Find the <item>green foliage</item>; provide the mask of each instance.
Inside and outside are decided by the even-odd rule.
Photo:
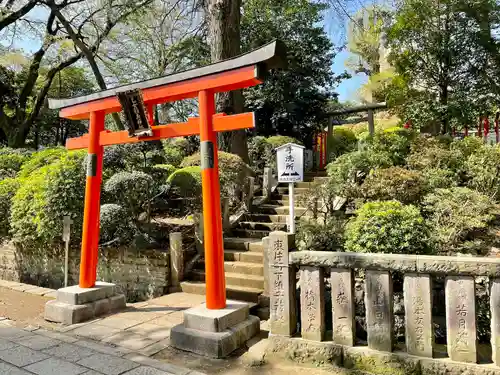
[[[465,172],[468,179],[467,185],[471,188],[487,195],[496,200],[500,199],[500,146],[493,146],[485,145],[469,156],[465,163]]]
[[[298,250],[311,251],[341,251],[343,248],[343,238],[345,222],[339,218],[333,216],[324,223],[311,220],[301,220],[297,228],[296,237],[296,241]]]
[[[135,227],[130,220],[129,212],[118,204],[103,204],[100,209],[100,243],[107,243],[111,242],[115,245],[126,244],[130,243],[135,233]]]
[[[451,150],[459,151],[464,159],[468,158],[471,155],[482,148],[483,144],[484,144],[482,138],[469,136],[461,140],[454,140],[450,146]]]
[[[484,230],[492,219],[491,210],[493,206],[492,200],[487,196],[476,191],[462,187],[455,187],[448,189],[438,189],[425,197],[423,203],[424,211],[429,220],[429,224],[433,229],[433,236],[441,251],[456,250],[467,237],[475,232]]]
[[[290,143],[295,143],[301,145],[302,143],[297,139],[289,136],[277,135],[276,136],[272,136],[267,138],[267,142],[273,150],[285,144]]]
[[[268,162],[271,158],[272,153],[270,151],[271,148],[268,143],[266,137],[262,136],[255,136],[250,138],[248,144],[248,148],[249,158],[251,165],[257,173],[262,174],[265,167],[268,166]]]
[[[451,149],[446,143],[446,140],[420,136],[415,139],[411,147],[411,153],[407,159],[407,164],[411,169],[422,170],[433,168],[448,169],[457,172],[460,168],[463,161],[461,152],[455,149]]]
[[[165,163],[172,165],[176,167],[179,167],[185,157],[187,157],[190,153],[190,148],[189,141],[184,138],[171,138],[162,141],[164,153],[165,153]]]
[[[351,198],[359,195],[358,189],[362,182],[372,169],[389,167],[393,164],[389,153],[384,152],[357,151],[342,155],[333,162],[327,165],[327,169],[329,178],[328,183],[328,188],[331,193],[337,195],[347,198]]]
[[[134,217],[138,218],[143,211],[146,204],[147,204],[154,194],[153,188],[154,184],[153,178],[144,172],[132,171],[134,172],[120,172],[113,175],[104,185],[104,191],[111,197],[113,197],[114,202],[118,204]]]
[[[396,130],[388,132],[389,131],[380,132],[376,133],[372,139],[369,139],[369,148],[375,152],[386,152],[390,154],[393,161],[394,165],[404,165],[406,158],[410,152],[411,143],[415,136],[415,132],[404,129],[398,128]]]
[[[0,154],[0,179],[2,178],[15,177],[20,170],[22,166],[29,158],[29,154],[18,152],[15,150],[4,148]]]
[[[425,187],[427,192],[431,192],[436,189],[443,188],[455,187],[459,183],[456,173],[446,169],[434,168],[426,168],[420,172],[425,182]]]
[[[61,158],[65,154],[67,153],[67,150],[61,147],[62,148],[48,148],[40,151],[34,152],[29,160],[25,163],[23,165],[19,174],[19,178],[27,178],[30,174],[39,169]]]
[[[37,249],[48,252],[61,238],[63,217],[67,215],[71,216],[74,222],[72,230],[74,240],[78,243],[82,226],[85,189],[85,171],[83,162],[86,154],[84,151],[66,153],[51,164],[34,171],[29,177],[21,181],[21,185],[12,200],[11,217],[11,226],[14,241],[26,249]]]
[[[425,193],[425,182],[421,172],[409,170],[399,167],[392,167],[384,169],[377,169],[368,175],[361,187],[362,195],[369,200],[396,200],[406,204],[409,203],[417,203]]]
[[[201,170],[201,166],[189,166],[177,170],[169,176],[167,181],[171,187],[177,195],[186,198],[195,198],[200,200],[202,191]]]
[[[9,237],[10,227],[10,216],[12,200],[13,197],[19,188],[20,184],[19,179],[7,178],[0,181],[0,242],[5,239]]]
[[[242,51],[245,52],[263,45],[276,38],[284,42],[287,47],[287,69],[271,71],[264,84],[250,88],[245,91],[246,108],[256,113],[257,134],[262,135],[282,134],[292,136],[305,141],[310,141],[314,132],[323,119],[326,104],[330,97],[330,89],[339,79],[332,74],[331,66],[334,56],[333,46],[322,26],[323,12],[327,5],[323,2],[288,0],[249,0],[243,2],[241,25]]]
[[[328,149],[328,156],[330,160],[334,160],[341,155],[355,150],[357,146],[357,140],[356,136],[353,131],[347,128],[343,127],[335,127],[333,130],[333,134],[329,137],[327,141]]]
[[[364,204],[356,213],[356,217],[350,220],[346,228],[346,243],[345,245],[346,251],[373,253],[390,253],[413,254],[421,254],[428,253],[430,249],[430,234],[429,229],[419,211],[414,205],[405,205],[396,201],[382,201],[380,202],[373,202]]]

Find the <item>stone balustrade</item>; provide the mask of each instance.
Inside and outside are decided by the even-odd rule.
[[[430,256],[304,251],[294,253],[294,239],[292,235],[282,232],[272,232],[266,242],[269,293],[270,299],[270,334],[271,352],[286,352],[288,357],[300,357],[301,362],[305,352],[315,362],[328,363],[377,374],[450,374],[454,373],[489,374],[500,374],[500,259],[490,258]],[[491,321],[491,360],[484,364],[478,364],[478,333],[476,322],[479,311],[476,301],[475,277],[488,277]],[[433,297],[433,281],[437,276],[444,278],[446,319],[446,346],[447,358],[437,358],[436,349],[432,311]],[[394,307],[393,276],[402,274],[405,336],[404,345],[395,346],[393,305]],[[354,276],[359,270],[363,274],[365,315],[367,339],[363,340],[356,336],[356,317]],[[325,311],[326,293],[331,293],[331,311]],[[327,314],[331,314],[331,331],[326,332],[325,319]],[[329,290],[327,290],[325,280],[329,280]]]

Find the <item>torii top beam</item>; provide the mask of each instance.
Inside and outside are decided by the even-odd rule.
[[[49,99],[49,108],[54,109],[60,109],[60,116],[69,119],[88,119],[91,112],[104,111],[108,114],[121,111],[121,106],[116,96],[118,92],[138,89],[142,91],[144,101],[147,106],[196,97],[200,90],[210,90],[216,93],[249,87],[263,82],[264,76],[268,69],[280,67],[286,62],[282,55],[284,49],[282,44],[276,40],[255,50],[239,56],[213,64],[158,78],[121,86],[87,95],[68,99]]]

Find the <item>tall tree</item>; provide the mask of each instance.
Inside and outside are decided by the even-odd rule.
[[[282,40],[286,44],[288,65],[286,70],[271,72],[263,84],[245,91],[246,105],[250,109],[256,111],[257,123],[257,133],[266,136],[279,134],[292,136],[307,142],[312,139],[312,135],[321,125],[328,100],[334,96],[333,87],[341,77],[335,77],[330,69],[335,55],[333,46],[321,25],[323,19],[322,12],[328,7],[325,3],[306,0],[276,0],[272,2],[265,0],[246,0],[243,7],[242,30],[242,43],[245,51],[258,47],[275,38]]]
[[[239,55],[241,50],[240,19],[241,0],[206,0],[205,7],[208,20],[208,39],[210,47],[212,63],[233,57]],[[240,130],[219,135],[219,148],[226,151],[239,155],[244,161],[249,162],[246,131]],[[227,93],[222,93],[217,95],[217,111],[229,114],[239,113],[243,112],[244,106],[244,99],[241,90],[237,90]]]

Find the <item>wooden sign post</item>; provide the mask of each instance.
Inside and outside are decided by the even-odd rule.
[[[81,97],[66,99],[49,99],[49,106],[53,109],[60,109],[60,116],[69,119],[89,119],[89,134],[68,140],[66,145],[68,149],[88,149],[88,156],[79,284],[81,288],[90,288],[95,285],[98,254],[100,203],[104,146],[155,140],[166,138],[196,135],[200,136],[201,157],[206,281],[206,306],[210,309],[223,309],[226,305],[226,299],[218,162],[216,133],[221,132],[251,128],[255,126],[253,113],[246,113],[229,116],[222,114],[215,114],[215,93],[246,88],[263,83],[265,70],[281,64],[282,60],[278,53],[279,43],[275,41],[256,50],[229,60],[171,75],[103,91]],[[189,98],[199,98],[199,118],[193,118],[184,123],[154,126],[153,115],[154,105]],[[105,130],[104,125],[105,115],[122,111],[123,109],[129,121],[129,131],[111,132]],[[143,123],[144,118],[143,113],[147,116],[149,126]]]
[[[64,286],[67,287],[68,285],[69,252],[70,232],[71,228],[71,224],[73,224],[73,220],[68,216],[64,216],[63,223],[63,231],[62,238],[65,243],[65,255],[64,278]]]
[[[289,143],[276,148],[277,156],[278,182],[288,182],[289,186],[289,222],[288,220],[289,233],[295,234],[295,220],[294,183],[297,182],[303,181],[304,171],[304,152],[305,148],[303,146],[291,143]]]

